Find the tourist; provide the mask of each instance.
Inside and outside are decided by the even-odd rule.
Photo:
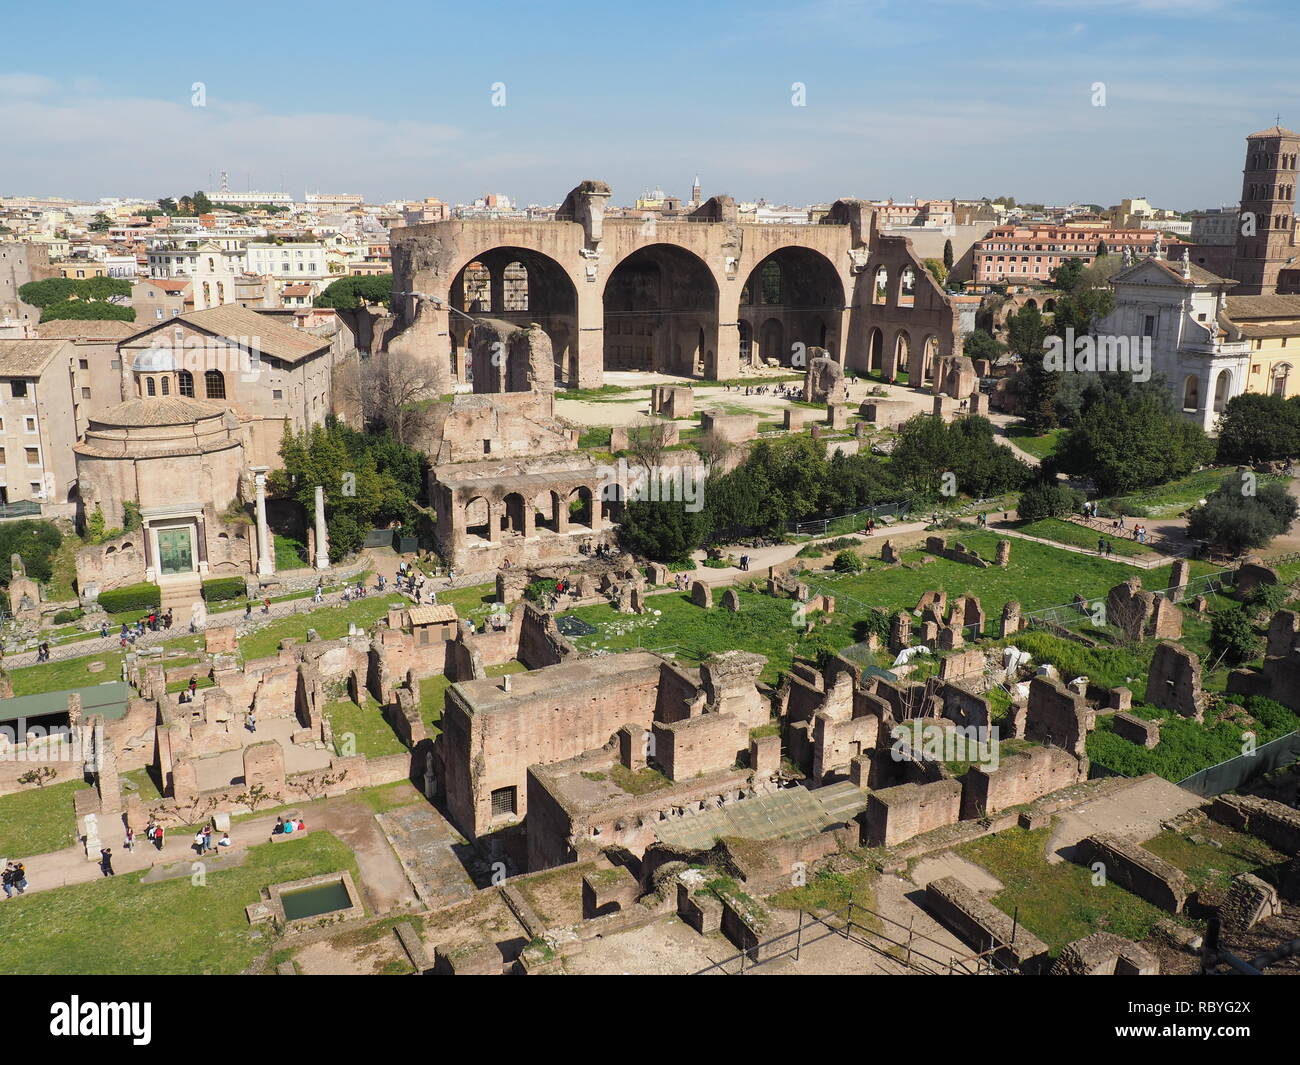
[[[107,621],[101,624],[100,632],[101,638],[107,638],[109,634],[108,630]]]
[[[1098,541],[1098,545],[1097,549],[1100,556],[1105,553],[1105,541],[1103,537],[1099,537]]]
[[[314,591],[313,598],[313,602],[317,604],[322,603],[323,590],[319,582]]]
[[[250,618],[252,613],[252,609],[253,609],[251,600],[246,601],[245,613],[244,615],[246,620]]]
[[[3,872],[0,876],[0,884],[3,888],[6,898],[11,898],[14,890],[14,867],[12,862],[6,862]]]
[[[221,839],[217,843],[217,848],[228,848],[233,845],[228,832],[223,832]]]
[[[164,847],[164,828],[160,825],[155,827],[153,840],[156,848],[160,853]]]
[[[269,614],[270,607],[271,603],[269,596],[264,596],[263,603],[262,614]]]
[[[303,820],[299,817],[296,823],[296,831],[301,832],[305,831],[305,824]]]
[[[25,865],[21,862],[15,863],[12,878],[12,883],[18,894],[21,895],[25,893],[28,885],[25,872]]]
[[[284,819],[277,815],[275,827],[271,830],[273,835],[279,835],[283,834],[285,830]]]
[[[124,842],[124,849],[129,853],[133,852],[135,836],[131,826],[126,827]]]
[[[295,831],[296,827],[294,820],[291,818],[286,821],[281,822],[283,834],[291,834]]]
[[[202,831],[196,831],[192,844],[195,851],[198,856],[202,856],[204,852],[204,839]]]
[[[256,733],[256,727],[255,712],[251,710],[249,711],[246,721],[246,727],[250,733]]]
[[[193,701],[195,692],[197,688],[197,681],[195,676],[191,676],[189,681],[188,688],[190,695],[190,701]]]
[[[211,836],[212,830],[210,825],[205,825],[202,830],[201,834],[202,838],[202,849],[201,853],[205,854],[213,850],[211,842]]]
[[[163,621],[165,629],[170,630],[173,624],[173,609],[169,607],[164,616]]]
[[[101,856],[100,867],[103,876],[110,877],[115,875],[112,865],[112,859],[111,848],[103,848],[100,852]]]

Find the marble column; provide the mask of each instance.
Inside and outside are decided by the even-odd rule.
[[[271,575],[274,571],[270,534],[267,523],[266,508],[266,474],[269,467],[253,467],[253,471],[255,477],[256,493],[256,510],[258,549],[257,573],[259,577]]]
[[[315,565],[316,570],[324,570],[329,568],[329,553],[328,534],[326,525],[324,491],[323,486],[318,485],[315,489],[315,546],[316,550]]]

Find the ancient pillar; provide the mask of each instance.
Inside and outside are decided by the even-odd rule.
[[[254,467],[253,472],[255,477],[256,493],[256,511],[258,552],[257,571],[259,576],[269,576],[274,572],[273,559],[270,543],[270,536],[266,514],[266,474],[269,467]]]
[[[318,485],[315,489],[315,569],[320,570],[328,569],[329,565],[328,535],[325,518],[324,488]]]

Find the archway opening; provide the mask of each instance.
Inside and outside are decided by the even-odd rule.
[[[695,255],[674,245],[656,244],[639,249],[621,261],[610,274],[603,293],[605,370],[640,370],[687,375],[713,375],[718,333],[718,287],[706,264]]]
[[[819,252],[799,247],[786,247],[773,252],[758,263],[750,273],[744,288],[749,300],[742,295],[739,317],[759,339],[762,359],[777,357],[781,365],[790,365],[795,346],[824,348],[832,357],[838,358],[841,347],[841,312],[845,303],[843,284],[831,261]],[[776,334],[766,324],[773,320],[779,323],[781,351],[774,354],[763,341],[766,333]]]

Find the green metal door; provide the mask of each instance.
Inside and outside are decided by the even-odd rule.
[[[161,571],[164,575],[179,573],[188,573],[193,571],[192,547],[189,528],[160,529],[157,534],[158,540]]]

